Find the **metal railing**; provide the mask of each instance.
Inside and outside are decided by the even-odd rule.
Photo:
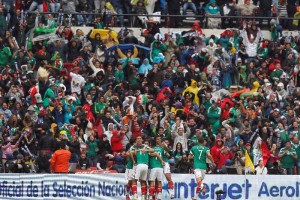
[[[140,16],[149,18],[154,17],[159,17],[161,18],[161,22],[165,22],[171,18],[180,18],[180,20],[182,20],[186,18],[195,18],[195,21],[199,21],[202,23],[208,21],[205,19],[210,18],[218,18],[228,20],[233,20],[238,21],[245,20],[249,19],[257,21],[262,21],[266,20],[277,19],[277,17],[273,17],[253,16],[221,16],[199,15],[159,15],[151,14],[153,15],[145,14],[116,14],[112,13],[108,15],[115,18],[124,17],[127,27],[134,27],[133,18],[133,17],[137,17]],[[54,16],[66,16],[69,20],[74,18],[78,15],[85,16],[87,15],[96,17],[99,16],[103,17],[104,16],[100,13],[74,13],[54,12],[44,12],[38,14],[43,15],[48,15],[50,14]],[[280,17],[280,20],[300,20],[300,19],[295,18],[291,17]],[[29,12],[26,14],[37,14],[34,12]]]

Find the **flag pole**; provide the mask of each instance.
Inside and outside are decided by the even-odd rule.
[[[246,178],[247,178],[246,175],[246,163],[245,161],[244,175],[244,186],[246,190]],[[244,196],[244,200],[246,200],[246,195],[246,191],[244,192],[245,194],[242,196]],[[248,152],[247,151],[247,150],[244,151],[246,151],[245,154]],[[246,156],[246,155],[245,155],[245,156]]]

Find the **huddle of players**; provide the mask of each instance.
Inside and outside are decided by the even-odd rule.
[[[162,138],[158,135],[155,139],[155,144],[149,147],[148,141],[143,142],[142,137],[138,136],[136,140],[135,144],[130,147],[127,152],[127,163],[125,175],[128,182],[126,186],[126,200],[129,200],[129,191],[131,190],[133,196],[133,200],[137,200],[137,181],[140,181],[141,187],[142,200],[146,200],[147,194],[147,179],[148,181],[148,187],[149,185],[148,194],[149,200],[161,199],[162,193],[162,184],[163,176],[165,175],[168,182],[168,186],[171,199],[175,198],[174,197],[174,185],[172,180],[169,162],[169,158],[171,157],[171,149],[168,145],[168,140],[162,142]],[[213,159],[209,152],[209,148],[203,146],[204,140],[203,138],[199,138],[198,145],[195,145],[190,151],[189,158],[190,160],[194,159],[194,171],[197,183],[196,196],[192,198],[195,199],[201,191],[205,194],[205,188],[202,182],[204,178],[206,171],[206,158],[209,158],[214,165]]]

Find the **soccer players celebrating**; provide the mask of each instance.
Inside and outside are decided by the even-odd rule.
[[[136,137],[136,144],[131,151],[132,155],[135,155],[136,159],[136,170],[134,179],[132,181],[132,188],[133,200],[137,200],[138,199],[137,194],[137,181],[140,180],[142,197],[141,200],[145,200],[146,198],[147,189],[147,185],[146,181],[148,172],[148,167],[150,154],[154,152],[148,145],[142,144],[143,140],[141,136]],[[133,163],[135,164],[135,160]]]
[[[205,146],[204,145],[204,141],[203,137],[200,137],[198,140],[198,145],[195,146],[191,148],[189,155],[189,160],[195,159],[194,160],[194,171],[195,177],[197,182],[196,195],[194,198],[193,196],[193,200],[197,200],[196,199],[200,192],[202,192],[204,195],[205,193],[205,187],[203,183],[202,183],[204,179],[206,172],[207,167],[206,163],[206,159],[209,158],[211,161],[213,166],[214,165],[215,165],[214,161],[210,153],[210,149]]]

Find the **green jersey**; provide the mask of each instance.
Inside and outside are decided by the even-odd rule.
[[[298,158],[296,159],[299,159],[300,157],[300,144],[292,144],[292,146],[296,153]]]
[[[150,157],[150,167],[151,169],[156,168],[163,168],[163,166],[159,159],[155,156],[151,156],[153,157]],[[162,159],[162,157],[164,154],[164,149],[160,146],[155,146],[153,149],[155,153],[157,153]]]
[[[126,169],[133,169],[133,162],[130,156],[128,156],[127,159]],[[130,152],[133,151],[133,147],[135,146],[131,146],[128,151]]]
[[[172,152],[171,148],[167,147],[169,150],[169,152],[165,151],[164,149],[164,154],[162,155],[162,159],[165,163],[169,163],[169,157],[167,156],[168,152],[171,157],[172,156]]]
[[[205,170],[207,169],[206,160],[207,156],[207,152],[209,152],[209,149],[206,147],[199,144],[197,145],[192,147],[190,151],[190,156],[191,154],[194,158],[194,169],[201,169]]]
[[[134,150],[139,150],[137,151],[136,154],[136,161],[137,165],[140,164],[144,164],[149,165],[149,160],[150,154],[151,153],[147,152],[138,151],[142,149],[150,149],[150,147],[146,145],[143,144],[142,146],[137,146],[133,147],[135,148]]]
[[[292,154],[297,155],[297,154],[294,148],[292,148],[292,147],[288,149],[285,147],[283,148],[281,148],[279,154],[283,154],[287,149],[288,153],[281,158],[281,164],[282,168],[286,169],[290,168],[294,168],[294,158],[290,155]]]

